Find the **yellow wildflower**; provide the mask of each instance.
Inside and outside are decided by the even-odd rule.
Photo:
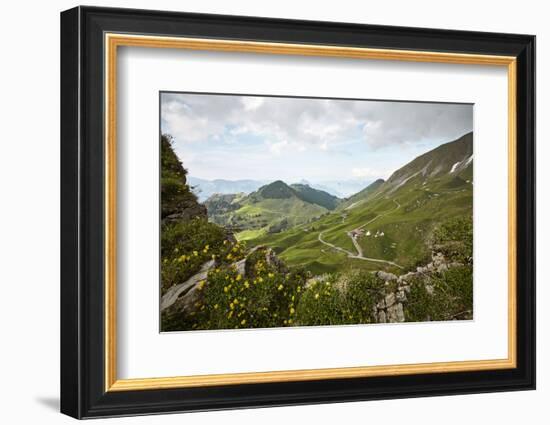
[[[233,313],[233,311],[230,311],[227,317],[229,319],[232,317]]]
[[[236,297],[233,301],[234,304],[238,304],[239,302],[237,298]]]
[[[292,324],[293,322],[292,318],[291,320],[290,318],[288,321],[288,324]]]
[[[259,277],[258,280],[260,283],[263,282],[263,278],[261,277]]]
[[[279,290],[279,291],[283,289],[283,285],[281,284],[280,284],[277,289]]]
[[[319,294],[317,292],[315,295],[315,299],[318,299],[319,298]]]
[[[224,288],[224,292],[227,293],[229,289],[226,285]]]
[[[196,256],[198,256],[198,252],[195,250],[194,252],[193,250],[193,255]]]
[[[244,284],[245,287],[248,288],[249,288],[250,285],[249,285],[248,281],[245,281]]]
[[[238,274],[236,278],[236,281],[240,281],[242,279],[242,275]]]
[[[233,310],[234,308],[234,304],[232,301],[229,305],[230,309]]]
[[[271,273],[268,273],[269,278],[273,278],[274,276],[274,274],[270,272]]]
[[[291,307],[290,309],[290,313],[291,315],[294,314],[295,310],[295,309]]]
[[[246,323],[246,319],[244,319],[241,321],[241,325],[245,325]]]
[[[214,309],[218,309],[218,304],[215,304],[214,307]]]

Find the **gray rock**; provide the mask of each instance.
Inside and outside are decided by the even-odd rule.
[[[448,270],[448,266],[444,263],[443,263],[439,265],[437,269],[438,272],[441,273]]]
[[[403,305],[400,303],[398,303],[396,309],[396,314],[398,323],[399,322],[404,322],[405,320]]]
[[[386,314],[383,310],[378,313],[378,322],[381,323],[386,323]]]
[[[436,268],[440,265],[445,263],[445,259],[442,253],[440,252],[436,253],[432,253],[432,259],[433,263]]]
[[[389,293],[391,294],[386,295],[385,299],[385,303],[386,307],[392,306],[396,302],[396,298],[394,293]]]
[[[401,303],[397,303],[387,309],[387,321],[390,323],[404,322],[405,318],[404,319],[404,314],[403,307]]]
[[[173,286],[168,289],[161,299],[161,311],[165,310],[174,304],[180,297],[183,292],[187,291],[187,293],[181,298],[187,300],[186,303],[190,305],[193,302],[196,295],[196,287],[199,283],[207,278],[209,270],[215,266],[215,260],[210,260],[202,265],[198,273],[194,275],[184,282]]]
[[[398,279],[396,278],[398,277],[394,274],[382,271],[378,271],[376,274],[379,278],[387,282],[390,281]]]
[[[399,290],[396,294],[396,298],[398,303],[406,302],[407,300],[407,298],[404,290]]]
[[[245,275],[246,267],[246,258],[243,259],[235,263],[234,264],[235,270],[236,268],[237,273],[244,276]]]

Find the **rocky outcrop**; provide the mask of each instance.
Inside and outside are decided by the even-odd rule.
[[[164,218],[168,222],[172,221],[185,220],[190,220],[194,218],[199,217],[206,218],[207,214],[207,210],[203,205],[193,201],[194,200],[190,200],[190,202],[182,203],[180,205],[180,210],[177,212],[169,215]]]
[[[161,299],[161,312],[170,310],[171,313],[178,312],[189,312],[195,310],[196,303],[199,299],[199,285],[208,285],[208,273],[219,264],[215,260],[211,260],[204,263],[198,272],[183,283],[175,285],[168,289]],[[260,245],[255,247],[248,252],[246,257],[230,265],[238,274],[246,276],[250,261],[252,255],[261,250],[265,251],[264,257],[266,262],[269,266],[275,267],[279,271],[285,271],[284,263],[278,258],[273,250],[264,246]]]
[[[206,218],[208,209],[197,201],[197,198],[187,183],[187,170],[185,169],[175,153],[172,144],[172,139],[166,135],[162,135],[161,140],[161,217],[163,221],[167,221],[188,220],[197,217]]]
[[[161,312],[173,305],[183,293],[187,292],[185,295],[188,301],[183,304],[187,304],[191,302],[191,296],[195,291],[198,284],[206,279],[210,270],[215,266],[215,260],[210,260],[202,265],[200,271],[184,282],[170,287],[161,299]]]
[[[410,272],[400,276],[382,271],[375,272],[376,276],[384,281],[386,285],[385,293],[377,304],[373,307],[373,314],[378,323],[397,323],[406,321],[405,311],[408,300],[407,295],[411,290],[411,285],[416,284],[424,285],[427,293],[432,295],[434,291],[429,278],[434,273],[441,273],[453,267],[461,266],[462,264],[454,262],[448,263],[442,253],[435,251],[432,255],[432,261],[425,266],[417,267],[416,271]]]

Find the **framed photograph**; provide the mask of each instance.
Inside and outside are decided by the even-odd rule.
[[[535,389],[535,74],[535,36],[120,9],[78,7],[61,13],[61,192],[62,196],[61,361],[61,412],[79,418]]]

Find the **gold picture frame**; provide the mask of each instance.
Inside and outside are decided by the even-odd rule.
[[[401,375],[425,373],[457,372],[504,369],[516,367],[516,247],[516,134],[515,130],[516,116],[516,58],[511,56],[500,56],[454,53],[307,45],[207,39],[149,36],[106,33],[105,38],[105,70],[107,83],[105,87],[106,115],[105,147],[107,168],[105,194],[106,213],[105,256],[106,271],[105,280],[105,327],[105,365],[105,391],[144,390],[275,382]],[[119,47],[142,47],[249,53],[350,58],[361,60],[383,60],[495,66],[506,67],[508,75],[508,226],[509,231],[508,250],[508,357],[504,359],[354,367],[279,371],[151,378],[117,379],[116,368],[116,180],[116,140],[117,52]]]

